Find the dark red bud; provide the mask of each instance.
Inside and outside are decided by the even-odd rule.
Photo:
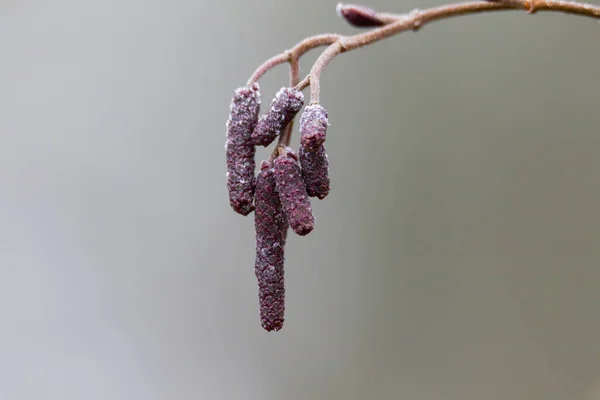
[[[300,147],[299,156],[302,172],[302,176],[305,182],[307,194],[311,197],[317,197],[319,200],[325,198],[328,194],[330,189],[329,166],[328,155],[327,157],[325,146],[321,145],[317,150],[313,151]]]
[[[326,141],[326,133],[328,125],[328,111],[319,104],[311,104],[306,106],[300,120],[301,146],[307,149],[316,150]]]
[[[376,27],[385,25],[385,21],[384,21],[378,17],[376,12],[370,8],[358,5],[347,5],[339,3],[336,9],[339,16],[346,20],[351,25],[358,27]]]
[[[268,163],[263,161],[261,168],[256,180],[255,220],[256,240],[256,249],[255,272],[258,281],[261,324],[266,331],[276,331],[283,328],[285,304],[284,263],[284,250],[288,225],[276,188],[274,169]]]
[[[243,215],[247,215],[254,209],[253,202],[255,183],[254,171],[255,167],[255,148],[251,139],[251,135],[257,123],[260,106],[260,96],[259,87],[257,83],[251,86],[237,89],[231,101],[229,118],[226,125],[227,129],[226,151],[227,173],[227,183],[229,194],[230,204],[235,211]]]
[[[274,160],[275,179],[277,190],[282,205],[288,221],[292,229],[299,235],[306,235],[313,230],[315,221],[310,202],[297,160],[290,150],[280,155]]]
[[[252,134],[252,139],[255,145],[268,146],[282,131],[295,116],[302,107],[304,103],[304,97],[302,92],[293,88],[284,87],[278,91],[269,108],[265,114],[261,116]]]

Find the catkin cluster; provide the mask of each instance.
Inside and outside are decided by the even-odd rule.
[[[254,83],[250,87],[237,88],[231,101],[229,117],[227,124],[226,157],[227,165],[227,183],[231,207],[240,214],[247,215],[254,210],[256,241],[255,274],[258,281],[261,326],[268,331],[277,331],[283,327],[285,303],[284,264],[284,251],[288,227],[301,236],[307,235],[314,229],[315,219],[309,197],[325,198],[329,192],[329,163],[324,144],[328,125],[328,112],[319,104],[311,104],[305,107],[300,120],[300,146],[298,154],[284,143],[279,143],[271,159],[262,162],[257,176],[255,178],[255,146],[267,146],[280,136],[293,120],[304,104],[304,96],[300,90],[284,87],[278,91],[268,110],[259,119],[260,97],[258,84]]]
[[[364,33],[350,36],[331,34],[317,35],[304,39],[293,47],[267,60],[256,69],[245,86],[237,89],[231,101],[227,130],[226,152],[227,178],[230,206],[238,213],[245,216],[255,211],[256,248],[255,273],[258,281],[261,324],[266,331],[277,331],[283,327],[285,303],[284,264],[284,251],[288,227],[301,236],[309,234],[314,228],[315,222],[310,197],[324,199],[330,192],[329,162],[324,144],[328,125],[328,112],[319,104],[321,72],[337,55],[372,44],[408,30],[415,31],[429,22],[456,16],[498,10],[525,9],[531,14],[537,10],[556,11],[595,18],[600,18],[600,7],[575,1],[547,0],[543,2],[516,0],[509,2],[491,0],[487,2],[468,1],[421,10],[416,9],[406,14],[380,13],[366,6],[340,4],[336,7],[339,16],[351,25],[360,28],[373,28]],[[276,94],[267,111],[260,118],[260,95],[257,81],[272,68],[283,63],[290,63],[290,87],[283,87]],[[306,106],[300,119],[300,146],[297,153],[289,146],[294,119],[304,105],[304,97],[301,90],[311,85],[311,104]],[[323,45],[329,46],[317,59],[308,76],[300,80],[299,58],[308,51]],[[255,146],[268,146],[279,137],[277,147],[268,160],[262,162],[259,173],[255,176]]]

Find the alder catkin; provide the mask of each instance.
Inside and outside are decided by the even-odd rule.
[[[305,149],[304,147],[300,147],[299,156],[303,179],[305,183],[308,196],[323,199],[328,195],[330,189],[329,164],[327,153],[324,145],[320,145],[318,149],[314,151]]]
[[[316,150],[326,141],[326,133],[328,125],[328,111],[319,104],[311,104],[306,106],[300,120],[301,146],[307,149]]]
[[[284,249],[288,224],[276,188],[274,169],[268,163],[263,161],[261,168],[256,180],[255,222],[256,238],[256,249],[255,272],[258,282],[261,325],[266,331],[279,330],[283,327],[285,304],[284,266]]]
[[[315,220],[310,202],[298,163],[296,155],[289,148],[284,153],[279,155],[274,161],[275,180],[277,191],[286,216],[289,223],[294,232],[302,236],[306,235],[313,230]]]
[[[294,88],[283,87],[278,91],[269,108],[265,114],[261,116],[252,134],[252,140],[255,145],[268,146],[282,131],[295,116],[302,107],[304,103],[304,97],[302,92]]]
[[[251,139],[251,135],[257,123],[260,106],[260,98],[259,87],[256,83],[251,86],[237,89],[231,101],[229,118],[226,125],[227,129],[226,150],[227,174],[227,183],[231,207],[241,215],[247,215],[254,209],[253,201],[255,186],[255,159],[255,147]]]

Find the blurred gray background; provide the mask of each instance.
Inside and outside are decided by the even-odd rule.
[[[440,22],[337,58],[323,73],[321,102],[330,112],[328,143],[333,191],[324,201],[313,201],[318,225],[308,237],[289,236],[286,267],[287,299],[285,328],[272,334],[260,329],[254,262],[253,218],[236,215],[228,206],[224,153],[225,128],[230,98],[262,61],[312,34],[325,32],[356,33],[335,15],[336,1],[44,0],[0,0],[0,400],[190,399],[402,399],[421,400],[480,399],[600,400],[600,79],[600,25],[591,19],[555,14],[514,12],[469,16]],[[440,4],[437,0],[369,0],[370,7],[398,13]],[[288,77],[283,65],[261,80],[264,108]],[[315,50],[302,61],[303,75],[320,52]]]

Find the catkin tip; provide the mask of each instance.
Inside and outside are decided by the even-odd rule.
[[[303,147],[300,148],[300,163],[302,171],[302,176],[305,183],[308,196],[312,197],[316,197],[321,200],[327,196],[330,190],[329,162],[325,147],[323,144],[316,150],[308,150]]]
[[[306,189],[305,183],[301,175],[301,171],[297,159],[291,156],[289,152],[279,155],[274,161],[274,167],[276,187],[285,213],[290,226],[295,233],[302,236],[306,235],[313,230],[315,220],[309,198]]]

